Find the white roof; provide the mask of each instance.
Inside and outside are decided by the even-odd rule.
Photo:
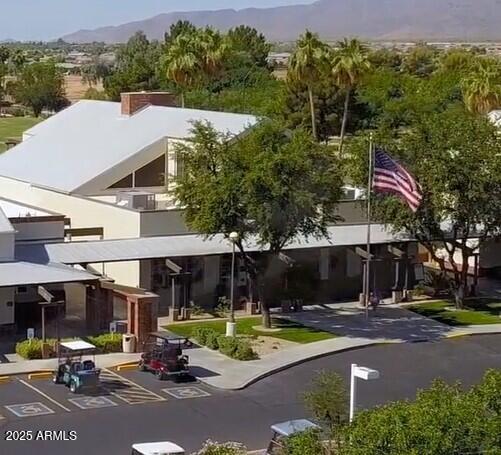
[[[184,449],[177,445],[171,442],[156,442],[154,443],[149,443],[135,444],[131,447],[135,450],[144,455],[184,455],[185,453]]]
[[[170,257],[197,256],[231,253],[231,246],[221,233],[207,240],[196,234],[188,235],[148,237],[129,239],[75,242],[17,245],[15,255],[19,259],[42,263],[53,262],[67,264],[113,262]],[[301,238],[289,244],[285,249],[317,248],[321,247],[363,245],[366,241],[367,225],[341,225],[328,227],[329,238],[313,239],[306,240]],[[371,232],[373,244],[410,240],[404,236],[397,236],[388,231],[381,225],[372,225]],[[257,251],[261,249],[253,240],[246,242],[246,251]]]
[[[121,103],[100,101],[83,100],[73,105],[26,131],[22,143],[0,155],[0,175],[28,182],[34,185],[70,193],[77,192],[80,187],[113,168],[119,167],[123,178],[136,169],[154,160],[157,156],[147,156],[141,161],[141,151],[166,138],[184,139],[189,137],[193,121],[208,121],[220,132],[238,135],[258,121],[255,116],[170,107],[149,106],[130,116],[121,115]]]
[[[4,233],[8,232],[9,233],[14,231],[14,229],[4,211],[2,206],[0,206],[0,233]]]
[[[55,213],[46,211],[39,208],[27,205],[14,201],[2,198],[0,198],[0,208],[8,218],[16,218],[39,217],[43,217],[56,215]]]
[[[49,284],[58,283],[93,281],[97,279],[97,277],[89,273],[60,264],[38,264],[21,261],[13,262],[0,262],[0,287]]]
[[[60,345],[65,348],[72,351],[78,351],[95,349],[95,346],[90,343],[86,342],[82,340],[76,340],[74,341],[62,342]]]

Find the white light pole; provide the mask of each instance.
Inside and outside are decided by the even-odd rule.
[[[373,380],[378,379],[380,375],[379,371],[365,367],[358,366],[357,364],[351,364],[350,392],[350,400],[349,419],[350,423],[353,420],[356,406],[356,378],[367,380]]]
[[[236,334],[236,328],[234,308],[234,285],[235,263],[235,251],[236,243],[239,239],[239,234],[236,232],[232,232],[229,234],[229,238],[232,244],[232,259],[231,266],[230,289],[230,315],[229,320],[226,325],[226,336],[234,337]]]

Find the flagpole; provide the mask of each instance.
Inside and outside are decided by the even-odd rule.
[[[369,170],[368,174],[367,197],[367,254],[365,276],[366,281],[364,285],[365,289],[365,308],[366,314],[368,317],[368,312],[370,300],[370,275],[371,253],[371,198],[373,174],[373,136],[372,131],[369,135]]]

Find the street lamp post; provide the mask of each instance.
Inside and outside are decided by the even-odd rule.
[[[229,320],[226,325],[226,336],[234,337],[236,334],[235,311],[234,300],[234,286],[235,264],[235,253],[236,243],[239,239],[239,235],[236,231],[229,234],[229,238],[232,244],[232,260],[231,265],[230,288],[230,315]]]
[[[353,420],[356,406],[356,380],[357,378],[365,380],[373,380],[378,379],[380,375],[378,371],[370,368],[358,366],[357,364],[351,364],[350,391],[350,398],[349,419],[350,423]]]

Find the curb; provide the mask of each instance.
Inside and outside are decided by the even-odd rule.
[[[281,372],[298,365],[314,360],[336,354],[365,348],[379,345],[398,344],[404,343],[399,341],[381,341],[358,346],[348,347],[337,350],[320,353],[307,358],[294,361],[285,365],[279,366],[259,374],[247,380],[242,384],[235,387],[220,387],[204,381],[205,378],[196,378],[205,384],[216,389],[232,391],[242,390],[259,381],[275,374]]]
[[[30,380],[39,379],[45,379],[52,378],[53,372],[53,370],[46,370],[37,372],[33,373],[29,373],[28,375],[28,379]]]

